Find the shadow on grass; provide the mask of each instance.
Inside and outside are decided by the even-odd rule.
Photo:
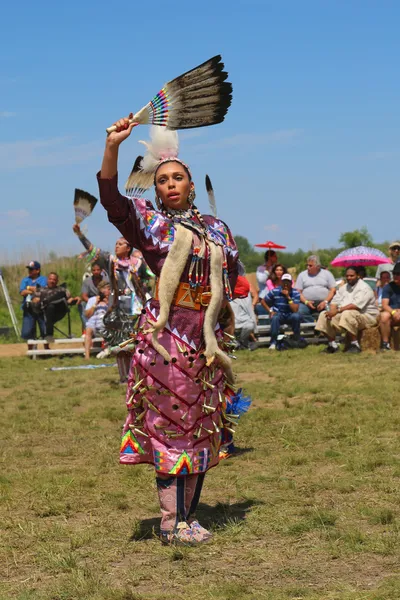
[[[235,449],[233,454],[236,456],[243,455],[254,451],[254,447],[239,447],[235,446]]]
[[[214,507],[200,502],[196,515],[203,526],[208,529],[223,528],[233,522],[239,522],[244,520],[252,508],[265,503],[261,501],[248,499],[234,504],[217,503]],[[137,523],[128,541],[136,541],[150,539],[159,534],[160,517],[145,519]]]

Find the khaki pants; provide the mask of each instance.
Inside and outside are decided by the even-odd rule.
[[[321,312],[316,325],[316,329],[327,335],[328,338],[334,338],[339,330],[343,330],[355,336],[362,330],[376,326],[379,323],[377,318],[367,314],[362,314],[356,310],[346,310],[341,313],[336,315],[331,321],[326,318],[326,311]]]

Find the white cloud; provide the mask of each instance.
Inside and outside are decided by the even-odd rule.
[[[0,118],[9,118],[17,116],[15,112],[5,111],[0,111]]]
[[[251,146],[256,146],[272,144],[282,144],[287,143],[299,137],[305,131],[302,129],[283,129],[270,132],[260,133],[243,133],[224,138],[207,143],[195,145],[190,148],[193,150],[200,150],[204,149],[211,150],[232,147],[239,147],[243,148]]]
[[[0,143],[0,170],[8,170],[21,168],[38,167],[44,167],[70,164],[82,162],[101,155],[102,147],[98,142],[90,142],[82,144],[73,144],[70,137],[60,137],[41,140],[34,140],[4,143]]]
[[[398,153],[391,151],[372,151],[358,157],[361,160],[370,161],[379,160],[383,160],[394,157],[399,154]]]
[[[18,209],[14,210],[10,210],[5,213],[6,216],[12,219],[19,220],[23,220],[29,217],[30,213],[25,209]]]
[[[270,225],[265,225],[264,228],[265,231],[269,231],[274,232],[279,231],[279,226],[276,224],[272,224]]]

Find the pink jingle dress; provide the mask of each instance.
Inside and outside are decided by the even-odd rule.
[[[123,430],[119,462],[126,464],[152,463],[158,473],[180,476],[203,473],[218,463],[221,438],[224,429],[231,431],[232,421],[225,411],[227,401],[235,395],[235,390],[228,382],[224,371],[215,361],[208,367],[203,353],[205,348],[203,326],[206,307],[196,310],[173,304],[170,309],[168,322],[158,339],[173,359],[169,363],[152,347],[152,335],[146,331],[157,319],[159,312],[159,302],[153,298],[146,305],[139,320],[135,338],[126,399],[128,414]],[[111,179],[102,179],[98,176],[101,203],[107,211],[109,220],[133,246],[141,250],[145,260],[158,278],[174,239],[175,230],[174,222],[162,213],[155,210],[150,202],[144,199],[129,199],[118,193],[117,176]],[[217,238],[225,256],[225,278],[234,290],[237,274],[238,252],[233,238],[225,223],[205,214],[204,219],[211,236]],[[209,255],[203,259],[201,285],[209,287],[210,271]],[[191,251],[181,277],[180,282],[188,283],[196,236],[194,235]],[[216,334],[220,347],[224,348],[221,332],[217,324]]]

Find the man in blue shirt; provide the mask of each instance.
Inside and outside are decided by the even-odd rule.
[[[45,337],[46,329],[43,314],[41,313],[37,313],[32,310],[31,303],[32,294],[40,287],[45,287],[47,284],[47,277],[40,275],[41,267],[39,262],[31,260],[27,266],[28,272],[28,276],[22,279],[20,286],[20,295],[24,298],[21,306],[23,313],[23,317],[21,337],[24,339],[36,338],[36,323],[38,323],[40,331],[41,337]]]
[[[272,289],[261,301],[262,306],[267,310],[271,318],[271,338],[270,349],[275,350],[281,324],[288,324],[292,328],[295,340],[299,340],[300,336],[300,330],[301,316],[299,312],[300,297],[300,293],[292,287],[293,283],[291,274],[283,274],[281,281],[281,286]]]

